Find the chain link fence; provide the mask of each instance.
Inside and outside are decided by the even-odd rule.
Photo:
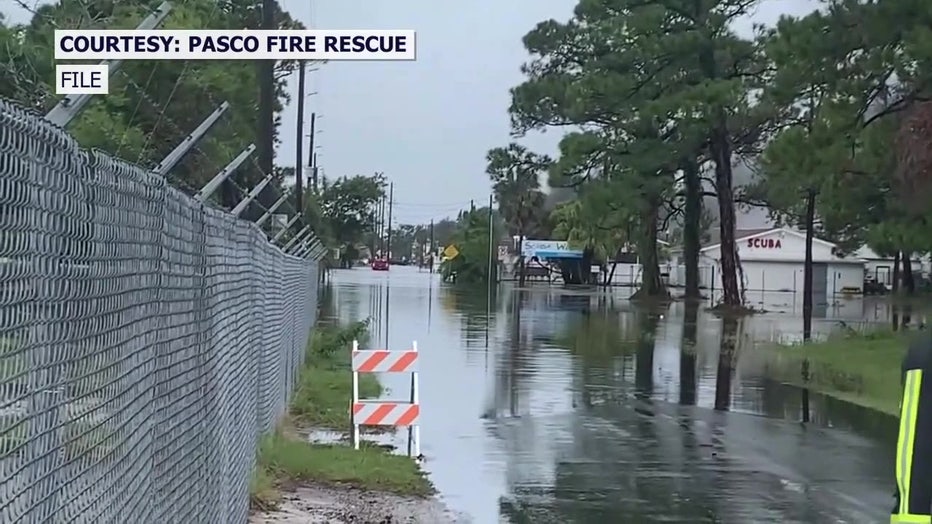
[[[248,486],[260,434],[271,428],[285,410],[317,309],[317,263],[284,254],[254,225],[189,198],[152,173],[97,152],[83,151],[68,134],[10,103],[0,100],[0,523],[228,523],[247,522]]]

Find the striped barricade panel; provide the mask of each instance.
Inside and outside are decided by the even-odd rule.
[[[399,351],[375,350],[358,350],[353,352],[352,357],[353,372],[366,373],[380,373],[384,372],[399,373],[408,373],[418,371],[418,352],[413,350]]]
[[[378,426],[412,426],[418,423],[420,413],[418,404],[375,401],[353,403],[354,422],[359,425]]]

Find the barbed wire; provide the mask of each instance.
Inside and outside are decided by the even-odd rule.
[[[32,74],[32,78],[28,78],[12,63],[13,54],[8,47],[7,51],[11,58],[9,66],[4,68],[5,73],[15,78],[17,87],[27,83],[31,88],[22,93],[24,97],[29,99],[34,109],[44,109],[50,99],[55,99],[54,90],[50,85],[41,80],[42,76],[28,53],[22,53],[18,54],[25,62]],[[45,21],[54,29],[60,28],[58,21],[51,15],[39,12],[38,7],[41,0],[36,0],[31,7],[23,0],[12,0],[18,7],[29,13],[34,17],[39,17]],[[81,0],[75,0],[86,16],[79,20],[76,28],[80,29],[86,19],[89,26],[98,25],[102,22],[111,20],[111,17],[92,17],[87,3]],[[29,24],[16,24],[11,28],[25,28]]]
[[[41,80],[42,76],[28,52],[19,54],[23,61],[19,68],[11,60],[14,53],[10,52],[11,61],[5,65],[0,70],[14,78],[19,90],[23,92],[21,98],[29,99],[34,109],[44,110],[48,100],[58,98],[53,95],[53,87]],[[150,69],[145,88],[141,87],[123,70],[118,70],[122,77],[127,80],[126,93],[131,85],[135,88],[139,98],[119,140],[114,157],[119,157],[124,147],[130,131],[143,101],[148,102],[157,112],[157,123],[146,135],[146,140],[135,163],[141,165],[143,156],[147,151],[152,138],[164,118],[172,96],[161,106],[153,101],[148,93],[148,89],[157,72],[158,62]],[[38,11],[38,1],[35,6],[30,6],[23,0],[13,0],[19,7],[46,22],[53,28],[59,28],[60,24],[52,15]],[[75,24],[80,27],[86,24],[95,25],[111,17],[93,17],[85,2],[78,2],[85,16]],[[187,192],[198,191],[191,184],[179,177],[169,173],[168,177],[170,181]],[[184,130],[177,123],[172,122],[174,129],[184,137],[189,132]],[[181,74],[173,87],[173,93],[185,75]],[[210,163],[210,157],[201,150],[197,151]],[[210,17],[212,18],[220,3],[216,3]],[[22,66],[26,67],[31,76],[23,73]]]
[[[13,0],[13,3],[34,16],[38,16],[44,18],[50,22],[53,27],[57,27],[57,23],[53,17],[39,13],[37,9],[38,9],[39,0],[36,1],[31,7],[23,0]]]
[[[140,96],[135,105],[132,113],[127,121],[126,126],[122,135],[114,156],[119,157],[128,134],[133,125],[136,116],[142,103],[143,98]],[[152,67],[145,86],[142,90],[143,92],[147,92],[150,85],[160,64],[157,62]],[[120,72],[124,78],[128,80],[127,84],[124,89],[124,95],[128,93],[131,83],[130,84],[131,79],[122,69]]]
[[[181,72],[173,85],[165,102],[161,107],[157,116],[155,124],[146,137],[145,143],[141,149],[139,158],[137,158],[137,164],[142,160],[142,155],[146,150],[151,139],[157,130],[163,117],[164,117],[170,103],[176,92],[190,65],[190,61],[185,61],[184,65]]]
[[[158,112],[157,124],[166,123],[181,136],[185,136],[191,132],[184,129],[167,114],[168,104],[160,104],[154,100],[145,88],[141,86],[126,72],[120,71],[121,76],[126,80],[128,85],[133,87],[139,97],[137,105],[143,101]],[[202,148],[198,142],[191,149],[206,160],[214,174],[219,173],[221,169],[218,163],[212,159]],[[236,176],[229,176],[226,181],[238,191],[240,200],[249,194],[250,190],[243,187],[236,180]],[[245,147],[248,142],[240,137],[227,118],[221,118],[234,138],[243,142],[242,146]],[[146,153],[155,129],[151,130],[140,154],[137,163],[141,163],[142,158]],[[209,90],[203,90],[207,97],[216,108],[220,105]],[[252,203],[257,205],[264,211],[269,211],[257,198]],[[249,158],[254,166],[261,172],[252,154]],[[186,184],[189,190],[195,192],[200,191]],[[180,177],[172,176],[172,180],[181,181]],[[204,139],[209,139],[210,133]]]
[[[480,203],[477,201],[463,201],[452,203],[434,203],[412,202],[408,202],[393,200],[395,206],[422,208],[430,208],[439,209],[437,208],[448,209],[454,208],[463,209],[468,209],[471,203],[477,205]]]
[[[121,76],[126,80],[128,85],[132,86],[139,97],[139,102],[146,101],[151,108],[157,111],[162,109],[158,103],[152,99],[148,93],[125,72],[120,71]],[[169,117],[162,111],[159,122],[164,122],[171,126],[173,130],[183,136],[187,136],[190,132],[183,129],[179,124]],[[213,163],[208,154],[203,151],[197,143],[192,148],[193,151],[202,156],[209,163]],[[147,140],[143,146],[138,157],[136,164],[142,165],[142,159],[145,154],[151,140]],[[169,172],[167,176],[176,179],[180,179]],[[151,137],[153,133],[150,131],[149,136]],[[191,190],[191,185],[186,186]]]
[[[139,95],[152,109],[159,110],[159,104],[137,83],[128,74],[122,73],[128,84],[132,86]],[[195,143],[190,150],[197,154],[206,161],[212,171],[212,176],[221,171],[220,165],[201,147],[200,143]],[[238,182],[237,178],[234,173],[226,179],[227,183],[234,188],[240,201],[248,195],[253,188],[246,188]],[[179,135],[186,135],[190,132],[185,130],[164,111],[162,117],[162,122],[168,125]],[[244,148],[250,142],[239,135],[228,118],[221,118],[218,122],[223,122],[234,139],[238,139]],[[178,176],[169,173],[165,175],[173,182],[181,185],[191,193],[197,193],[201,189],[195,188]],[[264,213],[270,209],[257,198],[251,201],[250,205],[255,206]],[[255,157],[251,154],[247,161],[264,177],[265,176]],[[204,92],[213,105],[218,107],[220,105],[209,91]],[[290,208],[292,214],[297,211],[287,202]],[[208,201],[207,203],[216,206],[216,202]],[[210,139],[209,132],[205,139]],[[232,159],[231,157],[223,165]]]
[[[244,148],[248,143],[255,143],[254,137],[247,138],[240,135],[230,118],[223,118],[229,132],[233,138],[239,140]],[[253,169],[255,169],[261,179],[267,176],[264,169],[259,165],[258,160],[253,154],[247,159]],[[291,200],[287,200],[279,209],[280,211],[284,206],[288,216],[300,212]],[[212,92],[205,90],[205,94],[212,105],[219,106],[219,102]],[[235,181],[232,176],[228,179],[237,187],[244,196],[250,192],[246,190]],[[257,205],[264,211],[269,211],[261,202],[257,197],[252,203]],[[303,165],[295,166],[295,176],[302,176]],[[282,187],[282,192],[287,191]]]
[[[117,70],[121,78],[125,80],[124,95],[132,91],[138,96],[112,156],[119,158],[126,148],[129,133],[133,130],[143,104],[155,113],[155,122],[149,129],[143,130],[144,142],[134,163],[142,166],[144,157],[151,152],[152,142],[160,129],[167,125],[181,137],[187,136],[194,129],[185,129],[169,116],[171,106],[185,79],[189,78],[191,67],[190,61],[185,61],[180,74],[175,80],[164,103],[156,101],[149,91],[159,68],[158,61],[150,68],[143,87],[124,69]],[[38,69],[29,56],[24,53],[25,64],[0,64],[0,72],[9,73],[17,78],[22,90],[28,91],[33,102],[44,106],[53,95],[53,88],[43,81],[39,87],[20,69],[25,65],[35,79],[41,79]],[[240,136],[231,116],[233,112],[228,112],[214,125],[223,125],[226,132],[243,148],[255,141],[254,137],[246,138]],[[200,144],[195,144],[189,153],[197,155],[206,167],[212,170],[211,178],[221,171],[217,159],[204,151]],[[23,0],[13,0],[17,5],[34,16],[40,17],[55,29],[62,25],[51,15],[38,11],[38,5],[30,6]],[[188,193],[197,193],[200,189],[193,186],[191,182],[173,173],[167,173],[166,177],[172,184]],[[235,173],[225,180],[241,201],[252,191],[240,184]],[[87,3],[81,1],[80,6],[85,15],[75,25],[98,24],[111,17],[92,17]],[[256,182],[267,176],[253,154],[246,160],[260,177]],[[298,211],[289,199],[277,210],[290,215]],[[208,88],[202,87],[201,94],[205,95],[215,107],[219,106],[214,93]],[[270,211],[260,198],[254,198],[250,204],[264,213]],[[220,2],[215,2],[207,20],[212,20],[220,7]],[[201,140],[211,140],[210,132]],[[234,158],[223,160],[223,167]],[[300,176],[302,167],[298,166],[296,174]],[[208,200],[207,204],[217,206],[216,202]],[[283,193],[289,189],[282,188]]]

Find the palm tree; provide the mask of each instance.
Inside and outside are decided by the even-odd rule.
[[[518,236],[519,274],[519,285],[523,286],[525,281],[525,270],[522,252],[524,237],[529,231],[543,216],[543,212],[545,196],[541,190],[540,175],[548,169],[552,162],[549,157],[531,152],[521,145],[513,143],[506,147],[490,150],[487,155],[487,172],[492,182],[494,195],[499,207],[499,211],[511,234]]]
[[[554,224],[554,237],[565,239],[571,246],[583,249],[584,259],[608,260],[611,256],[613,260],[618,251],[625,243],[627,239],[626,233],[628,228],[619,223],[618,217],[604,208],[586,200],[582,194],[580,198],[558,205],[554,210],[552,216]],[[613,277],[616,265],[613,261],[612,268],[604,284],[608,285]]]

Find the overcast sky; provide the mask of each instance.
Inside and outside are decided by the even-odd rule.
[[[422,223],[454,214],[474,200],[480,205],[488,201],[490,185],[484,171],[486,150],[509,142],[508,89],[522,81],[519,69],[526,57],[520,38],[538,22],[549,18],[568,19],[576,0],[525,0],[521,1],[473,0],[465,4],[432,0],[329,0],[325,1],[283,0],[284,8],[311,28],[352,29],[413,29],[417,31],[417,62],[333,62],[309,76],[308,91],[317,93],[307,98],[306,109],[322,115],[318,122],[319,163],[328,177],[383,172],[395,183],[395,223]],[[751,20],[743,20],[737,29],[750,32],[751,21],[770,25],[782,14],[805,14],[816,3],[812,0],[764,0]],[[278,164],[295,165],[296,113],[293,103],[283,114],[283,142],[278,151]],[[523,143],[540,152],[554,154],[560,131],[526,138]],[[14,22],[28,20],[28,13],[9,0],[1,0],[3,12]]]

